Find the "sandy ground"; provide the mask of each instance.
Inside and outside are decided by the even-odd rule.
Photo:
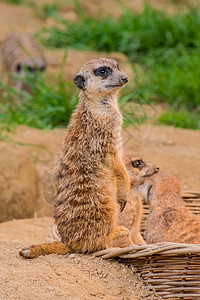
[[[119,300],[160,299],[145,287],[139,277],[135,272],[135,269],[124,264],[120,264],[116,261],[107,261],[88,255],[71,254],[67,256],[51,255],[30,260],[22,259],[18,253],[22,246],[34,243],[51,241],[51,233],[50,229],[53,223],[53,219],[49,218],[39,218],[41,219],[16,220],[0,224],[0,288],[1,292],[0,297],[1,300],[22,299],[51,299],[58,300],[62,299],[75,300],[88,300],[92,299]]]

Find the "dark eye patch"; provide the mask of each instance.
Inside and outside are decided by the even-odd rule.
[[[105,79],[106,78],[112,73],[112,72],[111,68],[110,68],[106,66],[102,67],[101,67],[95,70],[94,71],[95,76],[100,76]]]
[[[35,68],[30,66],[27,66],[27,70],[30,72],[35,72]]]
[[[40,71],[44,71],[46,68],[46,66],[41,66],[39,69]]]
[[[16,71],[19,72],[23,69],[22,68],[21,64],[18,64],[16,68]]]
[[[35,68],[31,66],[25,66],[27,65],[23,66],[22,65],[22,69],[26,71],[27,72],[31,72],[32,73],[36,71],[36,69]]]
[[[141,160],[136,160],[131,162],[133,166],[133,167],[138,168],[140,169],[144,167],[144,162]]]

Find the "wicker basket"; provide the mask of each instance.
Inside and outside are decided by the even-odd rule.
[[[175,243],[157,243],[159,244],[143,245],[135,245],[124,248],[114,248],[101,251],[96,254],[98,256],[100,255],[104,258],[117,258],[121,261],[128,264],[133,264],[140,273],[145,284],[151,289],[155,290],[157,294],[161,296],[164,299],[185,299],[189,300],[194,299],[200,299],[200,245]],[[200,193],[196,192],[184,192],[182,195],[188,207],[196,214],[200,214]],[[144,231],[146,219],[148,214],[148,207],[145,206],[142,222],[142,230]]]

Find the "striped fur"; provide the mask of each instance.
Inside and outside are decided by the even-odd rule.
[[[13,33],[8,36],[3,42],[1,48],[1,56],[3,69],[7,72],[12,73],[16,73],[23,78],[25,74],[25,69],[29,70],[30,72],[34,72],[38,70],[42,71],[46,69],[46,62],[45,57],[43,51],[39,45],[29,33]],[[20,88],[23,88],[23,85],[18,82],[17,86]]]

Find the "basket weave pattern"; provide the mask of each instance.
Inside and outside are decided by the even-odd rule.
[[[183,299],[185,300],[200,299],[200,245],[175,243],[157,243],[159,244],[143,245],[133,245],[126,248],[113,248],[104,250],[96,254],[104,257],[102,258],[117,258],[121,261],[128,264],[133,264],[140,273],[144,282],[150,289],[154,289],[158,295],[159,295],[164,299]],[[193,213],[200,214],[200,193],[196,192],[184,192],[182,196],[187,205]],[[142,232],[144,232],[145,224],[148,213],[148,207],[145,205],[142,221]]]

